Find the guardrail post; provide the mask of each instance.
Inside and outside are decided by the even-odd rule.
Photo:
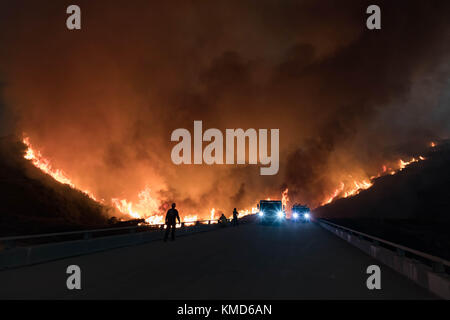
[[[208,220],[208,224],[210,225],[211,224],[211,220]]]
[[[181,225],[182,228],[185,228],[185,222],[182,222]]]

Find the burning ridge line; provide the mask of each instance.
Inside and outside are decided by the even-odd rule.
[[[151,225],[164,224],[164,216],[160,211],[160,201],[151,196],[151,188],[145,187],[138,195],[139,201],[134,203],[126,199],[112,198],[111,203],[121,213],[136,219],[145,219],[145,223]],[[53,168],[50,161],[42,155],[40,151],[33,148],[29,138],[24,135],[23,142],[27,148],[24,158],[32,163],[36,167],[60,183],[68,185],[74,189],[81,191],[94,201],[104,204],[104,199],[99,200],[91,191],[82,189],[73,182],[63,170]],[[199,220],[198,215],[185,215],[182,220],[187,225],[193,225]],[[239,217],[241,217],[258,212],[256,207],[251,209],[239,210]],[[214,220],[215,212],[214,207],[211,211],[211,220]]]
[[[327,197],[327,199],[321,203],[321,207],[322,206],[326,205],[338,199],[342,198],[346,198],[354,196],[358,194],[363,190],[368,189],[373,186],[375,179],[388,174],[393,175],[401,171],[411,164],[417,162],[422,161],[427,159],[422,156],[414,157],[407,161],[400,159],[397,161],[398,167],[397,169],[387,168],[385,164],[382,167],[382,172],[378,173],[378,174],[367,179],[364,179],[360,181],[355,180],[349,184],[353,184],[353,186],[346,186],[344,182],[341,181],[338,188],[337,187],[331,196]],[[431,147],[435,147],[437,143],[431,142],[430,145]],[[348,189],[345,191],[343,190]]]

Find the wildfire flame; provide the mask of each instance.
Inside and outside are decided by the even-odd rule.
[[[256,207],[252,207],[251,209],[239,210],[238,213],[239,213],[238,218],[239,218],[252,214],[256,214],[258,212],[258,208]]]
[[[286,188],[282,193],[282,204],[284,208],[287,208],[287,202],[289,201],[288,192],[288,188]]]
[[[187,226],[194,225],[197,220],[198,222],[198,216],[196,215],[192,215],[194,216],[186,216],[183,218],[183,222],[185,222],[185,226]]]
[[[158,224],[165,224],[164,214],[161,210],[161,201],[152,196],[150,188],[146,187],[138,194],[138,202],[134,203],[126,199],[112,198],[111,203],[121,213],[136,219],[145,219],[145,223],[153,225]],[[33,148],[28,137],[24,137],[23,142],[27,147],[24,158],[31,161],[33,165],[59,182],[68,185],[73,188],[81,191],[92,199],[103,203],[105,200],[97,200],[93,193],[87,190],[82,190],[69,178],[65,172],[59,169],[54,169],[48,159],[44,158],[40,152]],[[198,215],[188,215],[181,218],[186,226],[193,225],[198,221]],[[250,214],[254,214],[258,211],[256,207],[239,211],[239,218]],[[214,220],[215,216],[215,208],[211,208],[211,213],[210,220]],[[217,221],[211,221],[211,223],[217,223]],[[179,223],[176,227],[180,227]]]
[[[217,221],[215,221],[215,208],[212,208],[210,214],[211,212],[210,217],[211,224],[212,223],[217,223]]]
[[[417,158],[413,158],[408,161],[403,160],[399,159],[397,163],[397,169],[393,169],[384,165],[382,167],[382,171],[376,175],[372,176],[368,179],[364,179],[360,181],[354,180],[349,183],[340,182],[339,187],[335,189],[335,191],[320,204],[322,205],[326,205],[339,198],[345,198],[350,197],[356,195],[362,191],[372,187],[374,179],[384,175],[389,174],[393,175],[401,171],[412,163],[422,161],[427,159],[421,155]],[[432,142],[432,147],[436,146]]]
[[[399,162],[399,171],[401,171],[406,167],[412,163],[417,162],[421,160],[425,160],[425,158],[421,156],[418,159],[414,158],[413,158],[409,161],[404,161],[400,159]]]
[[[144,218],[147,223],[152,224],[160,224],[164,223],[164,216],[160,214],[160,209],[161,203],[157,200],[151,196],[151,189],[147,187],[138,194],[139,202],[135,205],[125,199],[120,199],[114,198],[111,200],[114,206],[121,212],[129,215],[134,218]]]
[[[146,187],[138,195],[139,202],[134,203],[126,199],[112,198],[111,201],[114,207],[122,213],[137,219],[145,219],[146,224],[164,224],[164,212],[161,211],[161,201],[152,196],[150,188]],[[339,198],[345,198],[353,196],[371,187],[374,179],[387,174],[394,174],[402,170],[412,163],[425,160],[425,157],[421,156],[417,158],[413,158],[408,161],[399,159],[394,169],[385,165],[382,166],[381,172],[376,175],[369,178],[347,182],[340,181],[338,188],[320,204],[325,205]],[[34,149],[28,137],[24,137],[23,142],[27,147],[24,158],[31,161],[33,165],[52,177],[57,181],[61,183],[66,184],[73,188],[81,191],[94,200],[104,203],[104,200],[97,200],[93,193],[78,186],[69,178],[65,172],[59,169],[54,169],[48,159],[44,158],[40,152]],[[256,214],[258,211],[257,206],[250,209],[238,210],[239,218],[252,214]],[[198,219],[198,215],[188,215],[183,217],[183,222],[187,225],[194,225]],[[282,193],[282,203],[287,209],[287,203],[290,201],[288,195],[288,187]],[[216,209],[212,208],[210,211],[210,220],[214,220]],[[430,146],[435,147],[436,143],[431,141]],[[216,221],[211,221],[211,223],[216,223]]]
[[[27,149],[24,158],[31,161],[33,164],[35,166],[45,173],[49,175],[59,182],[63,184],[67,184],[73,188],[81,191],[87,195],[93,200],[98,201],[96,197],[93,194],[93,193],[87,190],[82,190],[79,188],[77,188],[70,178],[68,178],[66,174],[61,170],[57,169],[53,169],[51,164],[49,160],[43,157],[39,151],[35,151],[32,146],[30,142],[28,137],[23,138],[23,142],[27,147]]]

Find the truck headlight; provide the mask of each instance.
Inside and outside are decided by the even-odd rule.
[[[310,219],[310,214],[309,213],[305,213],[304,215],[305,219]]]
[[[293,213],[293,217],[294,219],[298,219],[298,213]]]
[[[260,211],[259,214],[260,218],[261,217],[264,215],[263,211]]]
[[[284,216],[283,212],[282,211],[278,211],[277,214],[278,218],[283,218]]]

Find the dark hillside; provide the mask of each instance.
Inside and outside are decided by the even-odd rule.
[[[15,235],[73,230],[90,226],[98,226],[106,224],[105,208],[81,192],[58,182],[35,167],[27,160],[23,158],[26,146],[16,138],[9,136],[0,139],[0,237]]]

